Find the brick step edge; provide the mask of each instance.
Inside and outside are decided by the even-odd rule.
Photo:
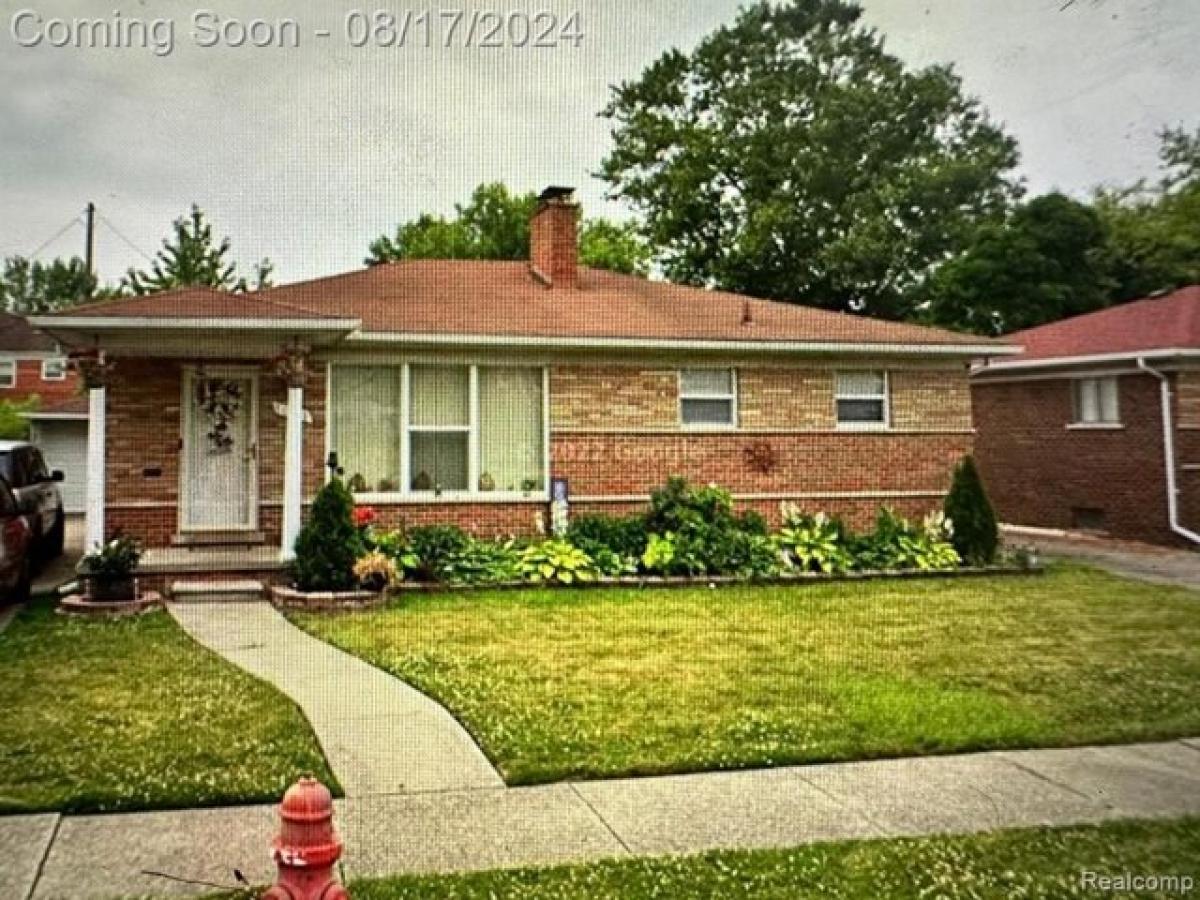
[[[386,592],[377,592],[361,590],[336,592],[306,592],[283,586],[272,586],[268,589],[271,602],[278,607],[295,610],[350,610],[374,608],[385,603],[388,596]]]

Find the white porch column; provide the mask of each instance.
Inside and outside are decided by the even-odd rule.
[[[308,367],[308,349],[297,346],[284,351],[277,361],[277,369],[287,385],[287,399],[284,450],[281,543],[281,558],[286,561],[295,557],[294,545],[301,529],[303,500],[303,472],[304,382]]]
[[[104,542],[105,532],[106,432],[106,387],[101,384],[89,387],[88,396],[87,470],[85,524],[85,552]]]

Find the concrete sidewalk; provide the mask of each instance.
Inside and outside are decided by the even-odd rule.
[[[192,637],[241,668],[279,688],[299,706],[311,724],[332,769],[348,797],[417,792],[503,787],[502,779],[460,723],[445,708],[393,676],[298,629],[266,602],[198,602],[168,604],[171,614]]]
[[[1063,825],[1127,818],[1163,818],[1200,815],[1200,739],[1156,744],[1003,752],[552,785],[361,797],[338,802],[336,822],[347,844],[344,859],[347,877],[413,872],[449,872],[724,849],[784,847],[831,840],[974,832],[1009,827]],[[153,872],[219,885],[232,885],[235,867],[254,883],[268,882],[272,874],[266,851],[276,823],[271,806],[81,817],[35,816],[0,818],[0,897],[88,900],[143,894],[194,895],[212,888],[147,874]]]
[[[1159,584],[1200,589],[1200,552],[1183,548],[1172,548],[1074,533],[1048,533],[1044,531],[1005,526],[1003,532],[1006,543],[1036,547],[1043,556],[1079,560],[1122,576]]]

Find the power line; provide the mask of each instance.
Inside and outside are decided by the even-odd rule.
[[[117,237],[131,249],[137,253],[150,263],[155,262],[154,258],[121,232],[116,226],[101,213],[97,213],[97,218]]]
[[[43,242],[35,249],[26,255],[27,258],[34,258],[49,246],[60,238],[76,225],[80,224],[80,216],[76,215],[52,236]]]

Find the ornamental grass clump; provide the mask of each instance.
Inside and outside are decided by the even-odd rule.
[[[296,557],[291,566],[291,572],[297,588],[303,591],[337,591],[353,589],[357,583],[353,567],[364,550],[362,536],[353,519],[354,503],[352,495],[339,478],[333,478],[322,487],[315,498],[310,516],[295,543]]]

